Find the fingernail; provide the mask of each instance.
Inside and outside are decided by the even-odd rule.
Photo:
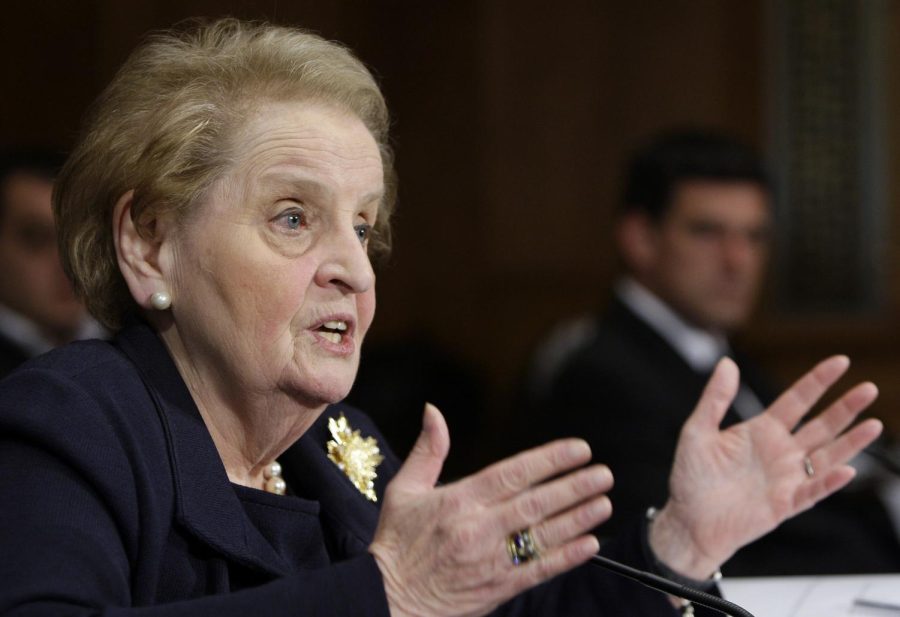
[[[589,458],[591,454],[591,449],[587,442],[583,440],[578,439],[571,441],[567,451],[572,459]]]
[[[610,499],[604,495],[594,500],[591,509],[592,513],[597,516],[608,514],[612,509],[612,505]]]

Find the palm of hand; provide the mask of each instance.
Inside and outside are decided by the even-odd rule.
[[[847,358],[835,357],[821,363],[787,390],[768,410],[752,419],[721,431],[719,425],[736,391],[739,382],[736,367],[728,360],[718,367],[696,409],[682,430],[670,479],[670,500],[666,507],[680,520],[680,526],[701,556],[697,560],[718,566],[742,546],[769,532],[786,519],[810,507],[851,480],[855,471],[845,463],[877,436],[881,429],[877,420],[867,420],[847,432],[843,432],[877,395],[875,387],[868,383],[853,388],[821,414],[797,428],[802,418],[822,395],[847,370]],[[809,456],[816,474],[807,476],[804,461]]]
[[[743,545],[772,530],[782,521],[811,505],[801,503],[799,486],[807,480],[802,463],[804,455],[795,444],[790,433],[779,423],[766,416],[761,416],[713,435],[701,435],[694,437],[683,434],[671,480],[673,503],[682,503],[700,519],[695,526],[705,537],[696,539],[699,546],[716,545],[720,538],[731,538]]]

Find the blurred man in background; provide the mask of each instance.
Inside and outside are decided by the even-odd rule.
[[[612,519],[599,532],[610,534],[651,506],[666,503],[668,478],[678,434],[718,359],[728,355],[741,367],[742,384],[723,427],[755,415],[771,403],[775,391],[749,360],[733,347],[728,338],[747,321],[758,297],[769,254],[772,222],[772,193],[762,162],[753,150],[725,136],[693,131],[663,135],[638,153],[629,167],[616,234],[617,246],[625,271],[603,316],[567,323],[548,339],[536,354],[525,397],[540,419],[536,422],[552,434],[581,436],[589,441],[596,459],[610,465],[617,480],[610,496],[615,510]],[[744,549],[729,564],[726,573],[733,575],[900,571],[900,547],[888,516],[874,493],[857,486],[787,523],[771,536]]]
[[[53,178],[64,160],[53,152],[31,149],[18,149],[0,152],[0,377],[31,357],[71,340],[103,335],[102,329],[88,316],[80,301],[76,298],[59,262],[51,199]]]

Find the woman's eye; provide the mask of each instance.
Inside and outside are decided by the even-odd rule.
[[[279,215],[275,220],[276,224],[290,231],[296,231],[306,226],[307,221],[304,213],[299,210],[290,210]]]
[[[371,234],[372,226],[368,224],[359,224],[354,227],[354,229],[358,238],[362,244],[366,244]]]

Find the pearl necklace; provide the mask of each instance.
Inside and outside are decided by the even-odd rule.
[[[286,491],[286,484],[282,476],[282,470],[281,466],[277,461],[273,461],[263,470],[265,481],[265,491],[280,495],[284,495]]]

